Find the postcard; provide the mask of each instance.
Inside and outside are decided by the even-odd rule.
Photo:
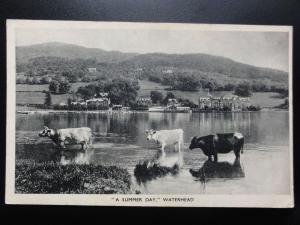
[[[294,206],[293,173],[292,37],[294,29],[290,26],[240,25],[111,22],[24,20],[7,20],[7,97],[6,182],[5,199],[7,204],[70,205],[207,207],[252,207],[289,208]]]

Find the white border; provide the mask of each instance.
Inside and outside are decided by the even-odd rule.
[[[293,167],[293,126],[292,63],[292,50],[293,30],[293,26],[275,26],[253,25],[226,25],[204,24],[154,23],[105,22],[61,21],[29,20],[7,20],[7,97],[6,144],[6,177],[5,200],[6,204],[25,204],[58,205],[99,205],[122,206],[169,206],[173,207],[177,206],[188,207],[258,207],[281,208],[290,208],[294,206]],[[15,60],[15,28],[57,29],[58,25],[60,29],[64,28],[83,29],[145,29],[149,30],[153,29],[157,30],[161,29],[178,30],[194,30],[217,31],[257,31],[280,32],[289,32],[289,38],[289,121],[290,137],[289,141],[290,159],[290,195],[204,195],[202,194],[196,195],[115,195],[59,194],[14,194],[15,186],[14,187],[15,178],[15,134],[16,80],[15,73],[16,69]],[[161,199],[165,197],[171,197],[178,198],[180,197],[193,198],[193,202],[165,202]],[[142,202],[123,202],[121,198],[141,198]],[[146,201],[149,198],[156,198],[156,202]],[[114,199],[119,198],[119,203]]]

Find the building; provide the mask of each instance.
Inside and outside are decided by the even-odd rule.
[[[152,105],[152,101],[151,98],[137,98],[136,103],[138,104],[136,105],[143,106],[148,106],[148,107]]]
[[[71,102],[72,107],[73,106],[77,106],[86,107],[90,109],[101,109],[108,108],[110,104],[111,103],[109,98],[108,97],[108,93],[107,93],[101,92],[103,93],[100,93],[94,97],[93,98],[81,101],[75,101]],[[96,97],[97,96],[99,97]]]
[[[250,100],[249,98],[245,98],[234,95],[227,95],[229,96],[215,97],[211,96],[205,97],[200,97],[199,100],[199,109],[202,110],[211,110],[230,111],[240,111],[246,109],[250,104]]]
[[[86,100],[86,102],[88,106],[91,105],[95,105],[97,107],[109,107],[110,103],[110,99],[108,98],[94,98]]]
[[[166,69],[168,70],[161,71],[165,74],[172,74],[173,72],[173,70],[171,69]]]
[[[167,106],[169,107],[173,106],[171,107],[176,107],[180,106],[180,105],[177,100],[176,98],[169,98],[168,101]]]
[[[93,73],[97,72],[97,68],[88,68],[88,72]]]
[[[99,96],[102,98],[108,98],[109,93],[105,92],[102,92],[98,93],[98,97]],[[95,97],[97,96],[96,94]]]

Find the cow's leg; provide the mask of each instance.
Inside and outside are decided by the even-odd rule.
[[[218,153],[216,151],[214,154],[214,162],[218,162]]]
[[[92,138],[89,138],[89,146],[92,146]]]
[[[208,155],[208,160],[211,161],[212,161],[212,155]]]
[[[213,141],[211,148],[211,151],[214,157],[214,162],[218,162],[218,149],[214,140]]]
[[[183,143],[180,141],[178,143],[178,152],[181,152],[181,148]]]
[[[236,160],[239,160],[240,158],[240,146],[234,146],[234,153],[236,157]]]
[[[166,145],[164,144],[163,143],[161,148],[162,158],[165,158],[166,154],[164,149]]]
[[[177,152],[179,145],[178,147],[178,143],[175,143],[174,146],[174,152]]]
[[[178,154],[178,164],[180,168],[183,164],[183,155],[181,151],[179,149]]]
[[[88,147],[87,142],[81,142],[81,147],[82,145],[81,150],[85,151],[86,154]]]

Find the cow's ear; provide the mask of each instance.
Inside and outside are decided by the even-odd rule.
[[[156,130],[154,130],[153,133],[154,135],[156,132]]]
[[[145,130],[145,134],[148,134],[149,132],[149,130]]]

